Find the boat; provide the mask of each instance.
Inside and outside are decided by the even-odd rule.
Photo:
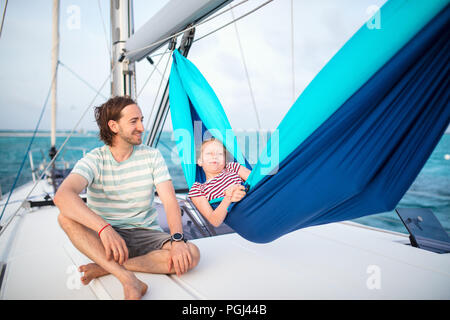
[[[273,300],[323,299],[328,300],[431,299],[450,300],[450,253],[443,248],[441,252],[432,244],[433,251],[412,241],[414,234],[407,234],[371,227],[350,221],[335,222],[301,229],[287,234],[267,244],[258,244],[245,239],[225,225],[215,228],[202,217],[186,196],[187,190],[177,190],[177,197],[182,211],[183,227],[188,239],[199,247],[202,256],[196,268],[181,276],[137,273],[137,277],[149,285],[149,289],[142,299],[155,300]],[[0,248],[0,298],[4,300],[123,300],[123,292],[119,281],[110,274],[91,281],[86,287],[81,284],[78,266],[91,262],[73,246],[57,223],[58,209],[51,203],[57,186],[55,179],[68,173],[50,170],[57,169],[53,161],[35,180],[16,188],[8,195],[2,195],[2,209],[8,203],[1,221]],[[118,62],[113,68],[112,94],[136,95],[135,66],[126,59],[143,59],[159,48],[168,44],[175,33],[184,38],[179,49],[184,55],[188,54],[196,25],[227,8],[231,0],[171,0],[137,32],[133,32],[131,0],[111,1],[112,30],[121,30],[113,34],[112,60]],[[166,86],[145,143],[153,147],[158,140],[169,108],[168,84]],[[155,200],[161,226],[168,230],[163,207],[157,196]],[[59,1],[54,0],[56,13]],[[52,154],[57,155],[56,148],[52,148]],[[125,58],[123,48],[129,53]]]

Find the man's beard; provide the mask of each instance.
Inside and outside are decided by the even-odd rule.
[[[135,133],[131,135],[127,135],[120,131],[119,130],[119,135],[123,140],[132,145],[140,145],[142,142],[142,134],[140,138],[138,138],[135,134],[137,133]]]

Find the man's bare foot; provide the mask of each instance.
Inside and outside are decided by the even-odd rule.
[[[90,264],[83,265],[78,268],[79,272],[83,272],[84,273],[82,277],[81,278],[81,282],[85,285],[89,284],[91,280],[108,274],[108,272],[106,271],[101,267],[95,263],[88,263]]]
[[[133,281],[125,283],[123,283],[124,293],[124,299],[127,300],[138,300],[142,298],[145,294],[147,292],[148,288],[147,284],[143,282],[136,278]]]
[[[140,299],[144,296],[148,289],[148,285],[135,277],[132,273],[128,279],[122,283],[124,290],[124,299],[129,300],[135,300]],[[84,274],[81,278],[82,283],[85,285],[89,284],[91,280],[108,274],[110,274],[101,267],[95,263],[88,263],[90,264],[83,265],[79,267],[79,272],[84,272]]]

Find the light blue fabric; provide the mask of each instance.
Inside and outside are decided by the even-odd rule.
[[[173,62],[169,82],[169,89],[170,107],[174,132],[180,157],[188,186],[191,187],[195,181],[196,175],[196,149],[200,148],[194,138],[194,134],[202,134],[201,127],[194,133],[195,119],[192,114],[191,105],[206,128],[210,129],[210,133],[224,144],[228,151],[241,165],[245,165],[246,161],[240,149],[230,124],[221,104],[213,90],[204,77],[192,63],[184,57],[176,50],[173,54]]]
[[[182,168],[189,188],[192,186],[195,181],[196,166],[195,151],[195,147],[193,133],[193,121],[191,115],[188,97],[183,87],[175,65],[175,58],[169,80],[169,88],[170,108],[172,121],[174,132],[174,136],[177,146]]]

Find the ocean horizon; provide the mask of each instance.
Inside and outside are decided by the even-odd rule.
[[[450,134],[446,133],[441,138],[438,144],[423,168],[397,206],[399,208],[430,208],[448,233],[450,233]],[[27,157],[16,187],[24,184],[32,180],[31,169],[29,155],[24,155],[34,132],[34,130],[0,130],[0,146],[3,151],[3,155],[0,159],[0,183],[2,198],[2,202],[6,201],[4,196],[10,191],[24,157]],[[98,137],[98,131],[88,131],[80,130],[73,135],[58,158],[58,166],[66,165],[72,167],[83,155],[83,151],[87,152],[104,144]],[[172,178],[175,189],[186,189],[187,185],[178,158],[175,143],[172,139],[172,131],[163,131],[158,147],[166,161]],[[395,211],[390,211],[351,220],[365,225],[404,233],[408,233]],[[37,134],[31,149],[34,164],[36,168],[45,158],[49,161],[48,153],[50,146],[50,131],[41,130]],[[252,166],[256,161],[257,155],[262,150],[249,150],[245,148],[244,153]],[[70,131],[57,131],[56,138],[57,147],[63,143]],[[238,139],[242,138],[239,132],[236,132]]]

